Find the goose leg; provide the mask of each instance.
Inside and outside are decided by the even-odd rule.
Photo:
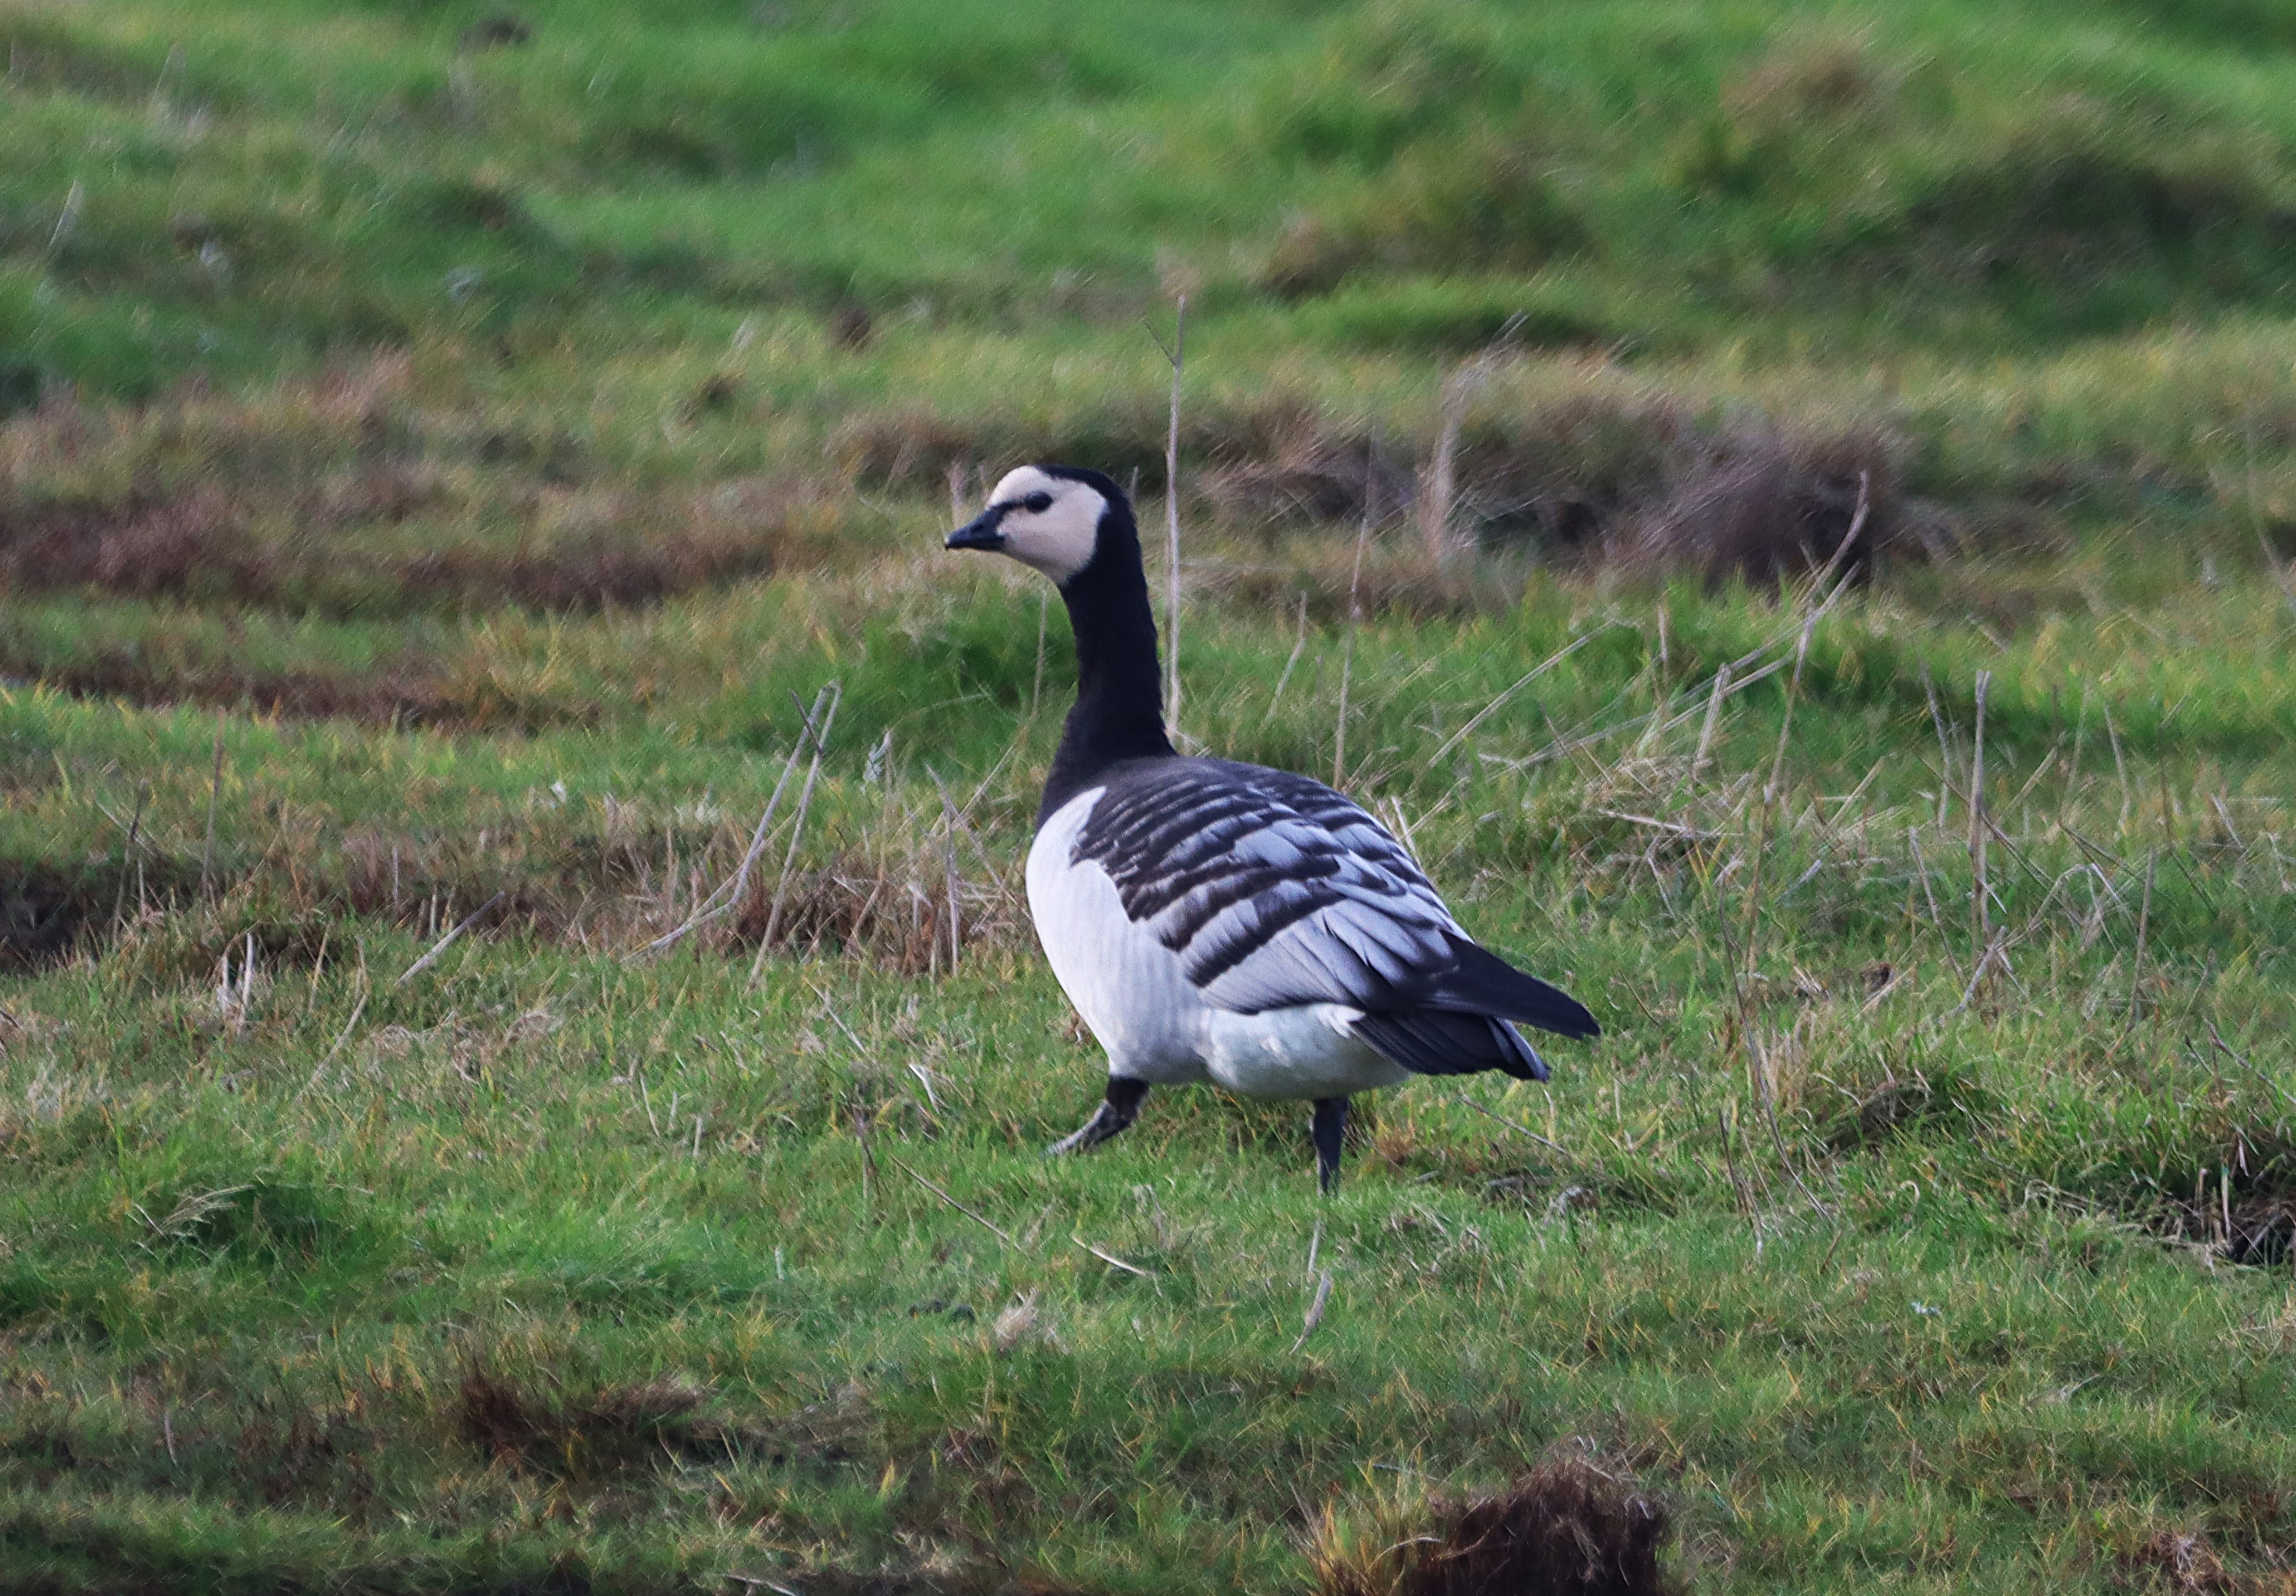
[[[1112,1075],[1109,1079],[1104,1100],[1084,1126],[1046,1149],[1047,1156],[1088,1150],[1115,1136],[1132,1124],[1149,1087],[1146,1082]]]
[[[1339,1183],[1344,1132],[1349,1114],[1349,1100],[1345,1096],[1313,1100],[1312,1137],[1316,1153],[1320,1189],[1327,1195],[1335,1192]]]

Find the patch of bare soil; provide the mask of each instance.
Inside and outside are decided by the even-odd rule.
[[[475,1366],[464,1375],[454,1404],[453,1419],[461,1439],[518,1470],[577,1480],[593,1478],[643,1464],[659,1456],[726,1455],[730,1436],[724,1428],[698,1416],[705,1393],[671,1380],[604,1388],[575,1402],[561,1402],[539,1395],[503,1376]]]
[[[60,963],[70,958],[105,922],[123,892],[118,873],[72,875],[42,863],[0,860],[0,970],[32,969]],[[126,883],[127,907],[133,908],[134,883]]]
[[[1670,1529],[1668,1512],[1657,1501],[1581,1457],[1561,1457],[1543,1463],[1504,1492],[1462,1500],[1431,1499],[1421,1523],[1379,1526],[1370,1535],[1340,1534],[1331,1519],[1312,1553],[1320,1596],[1661,1596],[1672,1589],[1658,1555]]]

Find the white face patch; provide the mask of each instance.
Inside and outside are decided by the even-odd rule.
[[[1057,584],[1064,584],[1091,561],[1095,549],[1098,526],[1107,501],[1097,492],[1080,481],[1055,478],[1034,466],[1024,466],[1009,472],[990,494],[988,508],[1004,512],[996,526],[1004,539],[1000,551],[1045,574]]]

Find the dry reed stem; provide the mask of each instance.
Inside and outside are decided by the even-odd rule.
[[[794,771],[796,762],[809,741],[816,743],[815,728],[824,712],[824,704],[842,690],[834,681],[818,692],[812,710],[807,716],[800,736],[785,760],[783,772],[757,824],[749,845],[733,876],[722,882],[680,925],[638,950],[636,957],[665,951],[709,920],[734,912],[741,904],[751,871],[765,845],[773,819]]]
[[[1767,1059],[1759,1035],[1751,989],[1759,954],[1761,897],[1771,830],[1780,797],[1783,768],[1789,746],[1803,672],[1815,629],[1824,612],[1820,609],[1802,617],[1781,727],[1767,780],[1761,789],[1745,899],[1743,961],[1734,961],[1734,994],[1737,1003],[1741,1039],[1745,1047],[1752,1086],[1779,1162],[1815,1211],[1824,1212],[1823,1206],[1807,1185],[1786,1145],[1777,1117]]]
[[[216,720],[211,783],[197,895],[201,901],[206,901],[210,888],[224,757],[225,711],[217,709]]]
[[[394,984],[394,990],[403,988],[416,977],[428,970],[484,915],[502,902],[508,895],[506,890],[496,892],[478,908],[459,921],[433,945],[430,949],[406,969]]]
[[[1303,591],[1299,597],[1294,643],[1259,722],[1259,727],[1264,730],[1271,722],[1291,677],[1303,654],[1306,644],[1305,630],[1307,622],[1308,595]]]
[[[943,810],[943,848],[944,882],[949,939],[949,973],[954,975],[957,968],[961,946],[961,925],[958,896],[959,885],[955,843],[958,818],[956,809],[938,771],[928,765],[927,770],[938,790]]]
[[[1969,813],[1968,845],[1973,873],[1972,897],[1973,952],[1980,957],[1992,940],[1988,900],[1987,831],[1985,810],[1985,724],[1991,672],[1982,669],[1977,674],[1975,690],[1975,720],[1970,787],[1966,800]]]
[[[1011,1234],[975,1210],[956,1199],[943,1188],[916,1171],[905,1161],[889,1153],[888,1158],[920,1185],[946,1204],[988,1230],[1009,1246],[1019,1246]]]
[[[1181,709],[1181,682],[1179,666],[1179,626],[1182,596],[1179,515],[1178,455],[1185,352],[1185,316],[1188,296],[1184,291],[1176,296],[1175,340],[1168,355],[1172,375],[1166,456],[1166,508],[1168,543],[1166,660],[1167,664],[1166,713],[1168,722],[1177,728]]]
[[[1091,1243],[1086,1241],[1079,1236],[1072,1234],[1071,1240],[1085,1251],[1113,1267],[1143,1279],[1152,1280],[1157,1278],[1154,1272],[1130,1263]]]
[[[1366,494],[1359,523],[1350,580],[1348,618],[1343,638],[1341,678],[1335,722],[1335,743],[1332,784],[1337,789],[1344,784],[1346,741],[1354,648],[1362,614],[1360,601],[1360,580],[1363,560],[1372,524],[1372,498]]]
[[[757,980],[773,941],[801,841],[825,748],[841,698],[841,691],[831,696],[826,720],[813,741],[813,751],[787,848],[756,956],[748,978],[751,985]]]
[[[1321,1323],[1332,1290],[1333,1278],[1330,1271],[1321,1271],[1318,1275],[1316,1290],[1306,1314],[1302,1330],[1290,1350],[1293,1355],[1300,1352]]]

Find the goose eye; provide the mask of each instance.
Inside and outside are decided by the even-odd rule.
[[[1023,508],[1032,513],[1041,513],[1049,509],[1053,501],[1050,494],[1039,491],[1028,495],[1022,502]]]

